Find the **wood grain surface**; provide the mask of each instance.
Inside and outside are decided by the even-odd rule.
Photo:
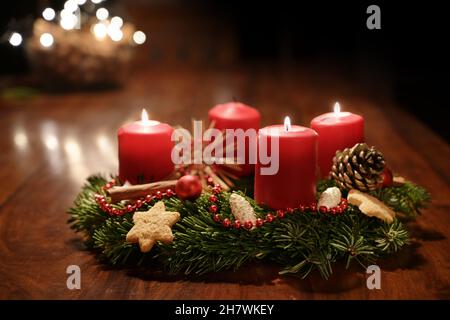
[[[132,74],[125,88],[109,91],[68,93],[42,93],[28,99],[0,99],[0,298],[5,299],[444,299],[450,298],[449,252],[450,218],[450,147],[420,121],[394,105],[388,94],[375,101],[367,98],[357,84],[317,75],[306,70],[257,68],[226,70],[196,70],[190,69],[166,70],[154,68],[140,70]],[[66,212],[89,174],[117,172],[116,130],[122,124],[138,118],[142,107],[147,108],[152,118],[175,125],[189,126],[192,118],[206,120],[207,110],[216,103],[232,100],[233,96],[260,109],[264,125],[280,122],[288,114],[295,124],[307,125],[314,116],[329,110],[335,100],[339,100],[345,109],[365,116],[367,141],[383,150],[391,168],[406,178],[424,186],[431,192],[433,203],[416,222],[410,224],[412,243],[397,255],[380,262],[382,273],[382,290],[367,290],[366,275],[359,269],[348,271],[338,267],[332,279],[325,282],[316,274],[306,280],[278,276],[276,265],[250,265],[237,272],[225,272],[198,278],[172,277],[150,270],[112,269],[100,264],[92,253],[84,249],[81,237],[68,228]],[[66,286],[66,268],[70,265],[79,265],[81,269],[81,290],[68,290]]]

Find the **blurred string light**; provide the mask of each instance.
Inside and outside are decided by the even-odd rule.
[[[54,42],[54,37],[49,33],[43,33],[40,37],[40,43],[43,47],[47,48],[52,46]]]
[[[96,13],[96,17],[100,20],[106,20],[108,18],[109,14],[108,10],[105,8],[101,8],[97,9]]]
[[[100,40],[104,39],[107,35],[107,28],[105,24],[103,23],[97,23],[93,26],[92,31],[93,32],[95,37]]]
[[[50,8],[47,8],[43,10],[42,15],[44,19],[48,21],[52,21],[55,18],[56,14],[54,9]]]
[[[108,34],[112,40],[117,42],[123,39],[123,33],[120,29],[120,27],[118,27],[114,26],[116,25],[110,24],[107,29]]]
[[[146,40],[146,36],[144,32],[140,31],[135,31],[133,35],[133,40],[136,44],[140,45],[144,43]]]
[[[13,46],[18,46],[22,43],[23,39],[21,35],[17,32],[12,32],[9,38],[9,43]]]
[[[70,30],[74,29],[77,25],[78,23],[78,19],[76,15],[74,13],[67,9],[63,9],[60,13],[60,24],[62,28],[66,30]]]
[[[80,7],[89,1],[96,5],[105,1],[103,0],[68,0],[64,2],[63,9],[57,13],[53,8],[47,7],[42,12],[43,19],[47,21],[54,21],[58,17],[57,21],[62,29],[67,30],[80,29],[81,17],[81,12]],[[124,26],[124,21],[122,17],[118,16],[114,16],[109,20],[110,12],[105,7],[100,7],[95,11],[95,15],[99,21],[98,21],[90,26],[90,30],[91,32],[97,40],[102,40],[108,37],[114,42],[118,42],[124,39],[125,35],[122,29]],[[52,47],[55,41],[54,36],[50,33],[47,32],[40,35],[39,41],[42,47],[47,48]],[[17,32],[11,32],[8,41],[13,46],[20,46],[24,40],[21,34]],[[130,37],[135,44],[140,45],[146,42],[146,34],[141,31],[136,31]]]
[[[123,26],[123,19],[120,17],[116,16],[110,19],[112,20],[110,21],[111,25],[114,25],[115,27],[120,28]]]
[[[74,0],[69,0],[64,3],[64,9],[72,13],[76,11],[78,8],[78,3]]]

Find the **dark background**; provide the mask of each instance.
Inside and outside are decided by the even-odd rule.
[[[135,23],[147,27],[146,34],[163,34],[168,48],[175,40],[183,45],[174,49],[174,59],[169,58],[169,50],[158,40],[146,47],[140,61],[177,66],[190,64],[194,67],[236,66],[259,65],[282,67],[305,65],[312,69],[325,69],[346,81],[353,81],[364,88],[365,93],[375,99],[386,94],[391,95],[400,106],[408,109],[449,142],[449,132],[445,115],[448,98],[443,96],[447,88],[448,50],[445,43],[448,39],[447,16],[441,2],[377,1],[314,1],[296,3],[297,1],[212,1],[203,0],[114,1],[108,0],[103,5],[118,8]],[[55,8],[61,7],[64,1],[21,1],[2,2],[0,35],[11,28],[29,30],[33,16],[39,16],[42,8],[49,4]],[[0,71],[1,75],[26,73],[28,68],[22,47],[13,48],[4,42],[0,46]],[[367,30],[366,25],[366,9],[372,3],[381,7],[381,30]],[[214,58],[215,51],[228,51],[231,58]],[[183,23],[184,34],[179,30],[172,30],[170,26],[180,21]],[[204,50],[205,54],[194,60],[196,50]],[[217,34],[201,36],[219,30]]]

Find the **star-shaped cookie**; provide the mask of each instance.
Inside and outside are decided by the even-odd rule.
[[[165,210],[165,206],[163,202],[159,200],[149,211],[141,212],[136,212],[133,217],[134,226],[131,229],[127,234],[126,241],[130,243],[139,243],[141,253],[149,252],[157,241],[160,241],[164,243],[171,243],[173,240],[173,236],[171,228],[180,218],[180,214],[177,212],[169,212]]]

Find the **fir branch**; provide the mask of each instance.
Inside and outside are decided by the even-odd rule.
[[[209,206],[208,194],[204,194],[194,202],[183,202],[176,198],[163,199],[168,210],[181,212],[181,220],[173,226],[174,240],[171,244],[158,244],[150,253],[142,254],[137,245],[126,243],[125,238],[132,225],[132,215],[125,215],[121,217],[111,217],[101,211],[94,199],[94,193],[102,193],[102,187],[107,180],[99,176],[92,176],[75,201],[74,207],[68,210],[71,217],[69,221],[74,229],[83,232],[88,238],[88,246],[98,251],[100,259],[115,265],[137,265],[159,263],[170,273],[200,274],[228,269],[237,269],[247,261],[270,260],[277,262],[282,268],[281,274],[292,273],[305,277],[315,269],[326,279],[332,274],[332,266],[336,261],[343,260],[347,262],[347,267],[354,261],[364,266],[375,261],[383,255],[395,252],[407,243],[408,235],[404,226],[397,220],[389,225],[375,218],[364,216],[357,207],[350,206],[343,215],[334,216],[308,212],[304,213],[296,212],[289,214],[282,220],[251,230],[224,229],[221,224],[214,222],[208,210]],[[406,211],[417,210],[423,206],[429,198],[425,190],[413,185],[383,188],[375,195],[391,204],[395,202]],[[218,205],[220,214],[224,217],[232,217],[229,202],[230,193],[224,192],[219,195]],[[252,199],[248,198],[257,215],[262,217],[270,211],[257,205]],[[322,191],[335,183],[329,180],[318,184],[318,189]],[[150,206],[144,206],[140,210],[147,210]],[[117,204],[118,208],[126,204]]]
[[[371,192],[371,194],[379,199],[389,206],[395,211],[403,214],[407,219],[412,219],[421,214],[420,210],[426,207],[430,201],[430,195],[425,189],[412,183],[408,182],[399,186],[385,187]]]
[[[409,243],[409,238],[407,230],[403,226],[399,220],[395,220],[391,225],[386,223],[376,229],[377,236],[375,239],[376,246],[378,251],[388,253],[396,252],[403,246]]]
[[[71,216],[68,222],[75,231],[78,232],[82,231],[87,234],[88,237],[92,237],[93,233],[109,216],[101,210],[93,199],[95,193],[101,193],[103,192],[102,188],[107,182],[105,178],[99,175],[93,175],[88,178],[80,193],[78,195],[74,202],[74,206],[67,211]]]

